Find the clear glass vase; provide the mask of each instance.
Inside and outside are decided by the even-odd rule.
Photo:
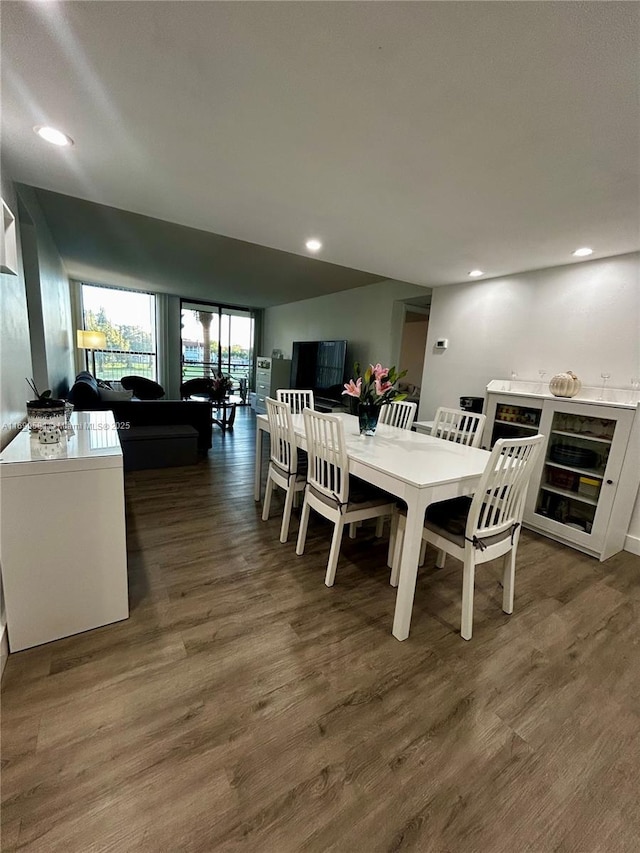
[[[376,430],[380,413],[380,406],[373,404],[359,403],[358,408],[359,430],[361,435],[371,436],[375,435]]]

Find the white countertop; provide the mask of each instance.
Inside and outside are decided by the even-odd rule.
[[[0,476],[5,477],[83,470],[112,467],[122,467],[122,452],[113,413],[109,411],[73,412],[71,419],[72,429],[64,434],[59,444],[41,444],[37,433],[30,433],[27,426],[10,442],[0,455]]]
[[[638,405],[638,393],[630,389],[623,389],[606,386],[603,393],[602,387],[583,386],[575,397],[559,397],[552,394],[548,386],[548,381],[506,380],[492,380],[487,386],[487,393],[502,393],[544,400],[549,399],[562,402],[586,402],[597,405],[635,409]]]

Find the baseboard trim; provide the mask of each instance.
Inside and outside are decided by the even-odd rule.
[[[624,550],[625,550],[634,554],[640,556],[640,536],[632,536],[627,534],[625,540]]]
[[[4,624],[0,630],[0,678],[1,678],[9,655],[8,640],[7,628]]]

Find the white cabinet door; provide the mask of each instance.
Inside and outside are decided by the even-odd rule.
[[[528,526],[574,545],[599,557],[602,553],[634,417],[633,411],[607,406],[558,400],[544,402],[540,431],[547,438],[529,489],[524,519]]]
[[[498,438],[515,438],[532,437],[538,433],[541,419],[543,403],[540,399],[496,393],[488,393],[486,412],[487,418],[484,432],[482,446],[486,449],[491,449]]]

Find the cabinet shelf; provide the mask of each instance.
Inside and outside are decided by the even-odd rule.
[[[593,506],[597,506],[598,502],[598,499],[589,497],[570,490],[563,489],[558,487],[547,484],[542,484],[539,490],[550,492],[575,501]]]
[[[531,431],[535,433],[538,431],[538,426],[511,421],[499,420],[497,419],[493,421],[497,425],[502,425],[511,427],[515,427]]]
[[[604,475],[601,470],[577,467],[570,466],[549,460],[545,460],[545,466],[564,470],[582,475],[596,478],[602,480],[604,479]]]
[[[550,434],[570,437],[573,439],[578,438],[609,445],[612,445],[612,439],[604,438],[591,435],[584,433],[580,433],[569,431],[553,429]]]

